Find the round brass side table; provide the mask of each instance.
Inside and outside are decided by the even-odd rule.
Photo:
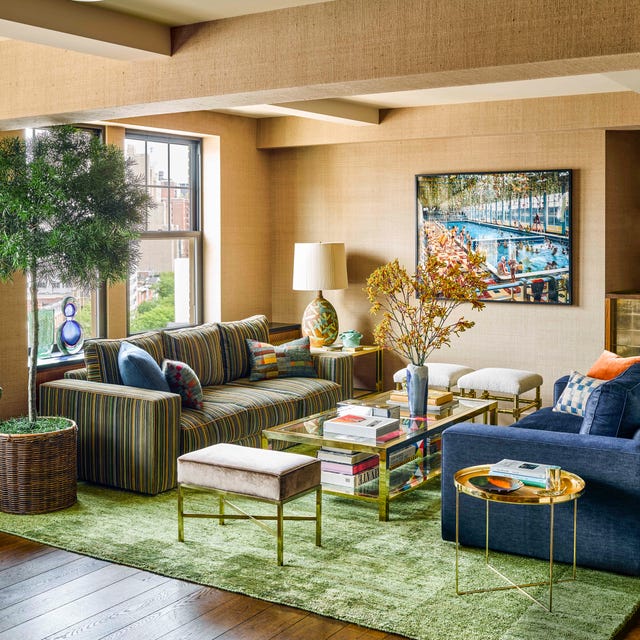
[[[455,572],[456,594],[461,595],[511,589],[516,589],[551,613],[553,604],[554,564],[553,558],[554,536],[554,508],[555,504],[573,501],[574,506],[573,523],[573,555],[572,574],[570,578],[560,579],[555,582],[571,581],[576,579],[576,541],[577,519],[577,499],[584,493],[585,481],[575,474],[562,470],[561,475],[561,492],[557,495],[549,495],[539,488],[525,485],[518,489],[507,493],[498,493],[480,488],[471,483],[470,479],[490,475],[490,465],[482,465],[462,469],[455,473],[454,482],[456,489],[455,550]],[[549,571],[548,580],[523,584],[516,584],[492,565],[489,560],[489,507],[491,502],[536,506],[548,505],[550,509],[549,542]],[[485,565],[506,581],[509,585],[487,588],[482,588],[460,591],[459,586],[459,497],[463,493],[485,501]],[[535,586],[549,586],[549,599],[548,606],[523,589]]]

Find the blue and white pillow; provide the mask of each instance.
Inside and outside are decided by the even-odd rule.
[[[584,416],[588,400],[592,393],[606,381],[600,379],[588,377],[576,371],[572,371],[567,384],[564,390],[553,407],[553,411],[566,413],[582,417]]]

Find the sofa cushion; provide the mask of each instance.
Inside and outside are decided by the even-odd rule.
[[[280,377],[317,377],[310,351],[310,338],[306,336],[281,345],[276,346],[266,343],[248,339],[247,344],[249,351],[251,366],[249,379],[254,381]]]
[[[588,400],[580,433],[615,437],[632,438],[640,427],[640,364],[634,364],[615,378],[600,385]]]
[[[605,383],[601,380],[588,377],[576,371],[572,371],[566,387],[558,399],[553,408],[554,411],[567,413],[578,416],[584,416],[589,398],[596,389]]]
[[[625,371],[634,364],[640,363],[640,356],[622,357],[605,349],[586,374],[587,376],[606,380],[610,380],[616,377]]]
[[[182,399],[182,405],[186,407],[197,409],[202,409],[203,403],[203,394],[201,385],[197,376],[191,367],[183,362],[171,360],[164,360],[162,370],[171,391],[180,395]]]
[[[545,407],[541,409],[526,415],[512,425],[512,428],[522,428],[533,429],[541,431],[551,431],[569,433],[579,433],[584,418],[567,413],[554,411],[552,407]]]
[[[220,330],[218,324],[212,323],[194,327],[163,332],[166,358],[187,363],[194,371],[202,386],[222,384],[224,377]]]
[[[121,345],[125,340],[149,353],[158,365],[160,366],[165,356],[162,334],[156,331],[134,336],[124,339],[91,339],[86,341],[84,345],[84,354],[88,381],[115,384],[123,384],[118,365],[118,354]]]
[[[251,393],[255,389],[281,394],[286,398],[297,398],[297,413],[296,418],[307,416],[323,411],[334,408],[342,398],[342,387],[334,382],[320,378],[286,377],[252,382],[247,378],[242,378],[232,382],[228,386],[240,387],[245,389],[247,393]]]
[[[265,315],[257,315],[240,321],[220,323],[221,341],[224,372],[224,382],[248,376],[250,371],[250,359],[246,340],[250,339],[262,342],[268,342],[269,332],[269,324]]]
[[[128,386],[136,387],[160,391],[170,391],[170,388],[164,375],[158,364],[149,353],[137,346],[124,340],[119,348],[118,359],[119,372],[123,383]]]

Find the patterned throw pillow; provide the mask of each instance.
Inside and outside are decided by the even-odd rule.
[[[200,382],[193,369],[185,363],[171,360],[164,360],[163,365],[163,372],[171,392],[181,395],[183,405],[189,408],[202,409],[204,396]]]
[[[246,340],[250,356],[251,363],[250,380],[254,381],[279,377],[317,377],[310,351],[309,336],[301,338],[278,346],[274,346],[267,343],[249,339]]]
[[[588,377],[576,371],[572,371],[569,378],[567,385],[554,406],[552,411],[562,412],[572,414],[580,417],[584,417],[587,402],[592,392],[605,382],[604,380]]]

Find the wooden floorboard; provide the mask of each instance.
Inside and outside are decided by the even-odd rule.
[[[401,636],[368,629],[297,609],[157,575],[56,549],[0,532],[0,640],[222,640],[402,640]],[[640,640],[640,614],[618,635],[618,640]]]

